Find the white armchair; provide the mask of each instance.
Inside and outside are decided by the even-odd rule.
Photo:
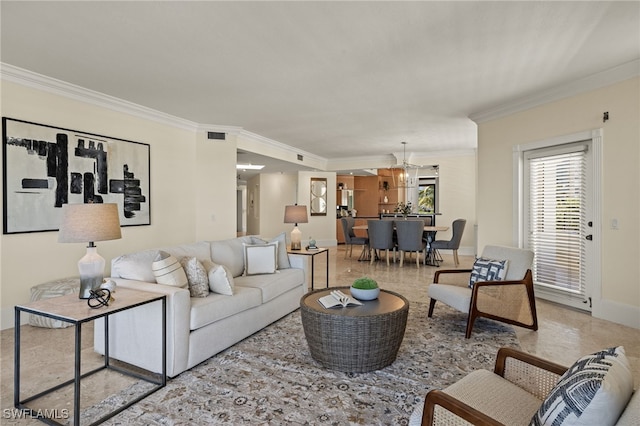
[[[502,348],[498,351],[494,371],[476,370],[443,390],[432,390],[427,394],[424,404],[416,408],[410,419],[409,426],[423,426],[438,425],[527,426],[531,424],[586,425],[638,425],[640,420],[640,395],[638,391],[633,392],[633,379],[623,348],[619,347],[583,357],[569,368],[512,348]]]
[[[475,320],[479,317],[484,317],[534,330],[538,329],[536,308],[531,269],[534,255],[532,251],[518,248],[495,246],[486,246],[481,256],[482,259],[501,260],[508,260],[506,275],[501,281],[479,281],[474,284],[473,288],[469,287],[469,274],[474,270],[466,269],[438,270],[435,274],[433,283],[429,286],[428,291],[430,302],[428,317],[432,317],[435,305],[439,301],[468,314],[466,333],[466,338],[470,337]],[[458,282],[446,280],[458,276]],[[460,275],[464,275],[464,281],[460,281]]]

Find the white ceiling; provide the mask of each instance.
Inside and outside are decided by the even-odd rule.
[[[123,2],[1,1],[1,62],[19,67],[201,124],[237,127],[327,159],[388,155],[401,149],[400,141],[408,141],[408,151],[421,152],[466,150],[476,148],[476,125],[468,117],[640,59],[640,2],[495,2],[433,1],[275,2],[155,1]]]

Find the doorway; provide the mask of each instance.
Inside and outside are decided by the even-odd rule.
[[[590,312],[592,308],[594,294],[599,294],[600,278],[599,274],[600,254],[599,186],[594,178],[599,169],[597,152],[600,146],[599,141],[594,142],[592,135],[580,134],[522,147],[520,152],[522,216],[519,229],[523,246],[532,250],[535,254],[533,269],[536,296],[545,299]]]

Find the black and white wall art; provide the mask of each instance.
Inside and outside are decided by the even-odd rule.
[[[121,226],[150,225],[150,146],[147,144],[3,117],[3,234],[9,234],[58,230],[61,219],[61,209],[64,204],[91,203],[114,203],[118,204]]]

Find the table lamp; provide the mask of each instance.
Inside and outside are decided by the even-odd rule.
[[[285,206],[284,223],[295,223],[294,227],[291,233],[291,250],[301,250],[301,240],[302,234],[296,225],[299,223],[308,223],[307,212],[307,207],[303,205],[295,205],[291,205]]]
[[[98,254],[94,241],[121,239],[121,232],[117,204],[108,204],[96,203],[94,204],[67,204],[62,207],[63,216],[59,232],[58,242],[65,243],[88,243],[86,254],[78,262],[81,283],[79,295],[79,299],[88,299],[91,295],[91,290],[97,289],[102,284],[105,266],[105,259]]]

